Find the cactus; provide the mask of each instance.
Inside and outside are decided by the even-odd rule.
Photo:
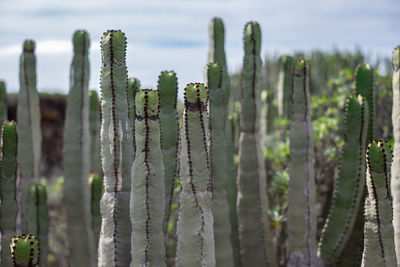
[[[2,127],[2,141],[0,171],[0,199],[1,203],[0,208],[0,220],[1,244],[0,265],[4,267],[9,267],[13,266],[8,250],[9,242],[16,232],[17,206],[16,186],[17,178],[17,131],[15,122],[5,122]]]
[[[294,60],[292,56],[282,56],[279,61],[280,68],[278,81],[277,88],[278,112],[279,116],[284,116],[282,117],[290,118],[291,114],[290,99],[290,95],[292,84],[292,68]]]
[[[100,147],[100,105],[97,92],[94,90],[89,90],[89,120],[90,142],[90,151],[89,155],[90,159],[90,173],[94,173],[101,174],[102,170],[101,170]]]
[[[76,266],[93,266],[95,261],[93,232],[91,231],[90,194],[87,179],[89,175],[89,113],[88,83],[89,81],[89,62],[88,58],[89,40],[88,34],[85,31],[79,30],[73,34],[74,56],[71,66],[70,91],[67,100],[66,119],[64,133],[64,200],[66,205],[69,254],[69,260],[71,265]]]
[[[7,96],[6,86],[4,81],[0,80],[0,125],[1,125],[7,120],[8,116]]]
[[[365,184],[365,156],[368,127],[368,106],[364,97],[352,95],[346,100],[344,146],[341,153],[339,168],[339,173],[336,178],[331,209],[323,230],[318,250],[318,254],[324,259],[325,263],[330,264],[335,263],[338,259],[351,234],[358,212]]]
[[[47,267],[48,243],[48,217],[47,196],[46,187],[40,184],[36,184],[31,186],[28,196],[28,206],[27,210],[28,228],[29,233],[35,235],[40,241],[40,266]]]
[[[290,146],[289,184],[288,191],[288,227],[289,257],[288,266],[315,266],[319,264],[316,257],[316,223],[315,200],[315,188],[313,159],[314,155],[313,150],[313,130],[310,115],[310,102],[307,63],[302,59],[294,61],[292,73],[291,105]]]
[[[244,58],[241,89],[240,131],[239,150],[238,189],[237,209],[239,228],[240,252],[241,259],[243,266],[276,266],[276,261],[272,243],[272,236],[269,222],[267,217],[268,205],[268,200],[266,194],[266,180],[264,166],[264,158],[260,150],[259,144],[260,142],[258,134],[259,133],[257,120],[260,113],[258,110],[256,97],[258,94],[261,70],[260,47],[261,49],[261,31],[257,22],[250,22],[246,24],[244,32],[244,47],[245,53]]]
[[[167,234],[168,226],[171,210],[173,194],[173,191],[175,187],[175,180],[177,177],[177,150],[179,142],[179,124],[177,110],[177,98],[178,86],[176,74],[172,71],[163,71],[158,78],[158,88],[160,103],[160,112],[161,144],[163,156],[163,162],[165,169],[165,212],[163,226],[165,234]]]
[[[129,110],[129,117],[132,127],[132,131],[134,136],[134,132],[135,112],[135,97],[136,93],[140,88],[140,81],[136,78],[128,78],[128,82],[127,95]]]
[[[135,136],[137,152],[133,163],[132,172],[132,187],[130,204],[132,227],[132,247],[131,251],[132,259],[131,267],[138,266],[165,266],[165,247],[163,225],[165,209],[165,189],[163,155],[161,150],[159,110],[159,97],[157,92],[152,90],[140,90],[136,92],[135,103]]]
[[[41,266],[40,257],[40,252],[39,241],[35,236],[31,235],[22,235],[13,237],[9,246],[11,252],[11,256],[14,266],[19,267],[26,267]]]
[[[128,117],[127,88],[128,83],[127,79],[126,54],[126,38],[124,33],[120,31],[110,30],[103,34],[101,43],[102,55],[101,87],[102,97],[101,153],[104,176],[104,192],[101,201],[102,226],[99,243],[98,258],[98,266],[128,266],[131,261],[131,223],[129,213],[129,206],[131,186],[131,172],[134,155],[133,150],[133,141],[131,124]]]
[[[362,266],[398,266],[396,259],[396,255],[394,243],[394,232],[392,222],[393,215],[392,210],[392,198],[390,188],[390,169],[392,161],[392,151],[390,145],[385,141],[373,141],[368,145],[367,160],[368,167],[366,180],[368,191],[368,197],[366,198],[365,209],[364,247]]]
[[[224,105],[224,92],[222,86],[223,70],[218,63],[209,63],[206,68],[206,79],[209,90],[209,110],[210,120],[209,124],[210,132],[210,148],[211,170],[211,174],[213,182],[212,188],[213,194],[213,203],[212,210],[214,222],[215,256],[217,266],[233,266],[233,253],[230,240],[231,230],[229,216],[229,208],[226,191],[228,178],[227,165],[227,149],[225,132],[227,119],[226,112],[226,108]]]
[[[103,191],[103,181],[101,177],[99,175],[95,174],[91,174],[89,177],[89,185],[91,193],[90,203],[91,211],[91,225],[93,233],[94,238],[95,250],[97,256],[97,249],[99,242],[101,223],[100,202]]]
[[[20,86],[20,91],[18,95],[17,116],[19,141],[18,150],[18,156],[19,170],[21,179],[20,183],[21,187],[18,189],[19,209],[19,215],[21,223],[20,227],[22,231],[26,230],[26,212],[28,191],[31,185],[39,182],[41,150],[41,119],[39,101],[39,96],[36,87],[36,60],[34,52],[35,48],[35,44],[33,40],[25,40],[23,47],[23,52],[20,58],[20,70],[19,74]]]
[[[398,260],[400,261],[400,194],[397,192],[400,192],[400,45],[394,49],[393,56],[393,81],[392,79],[393,97],[392,122],[393,126],[394,146],[393,161],[392,170],[391,185],[391,189],[393,200],[393,224],[394,228],[395,238],[396,255]]]
[[[208,150],[208,139],[209,135],[207,113],[208,89],[202,84],[190,84],[185,88],[184,95],[184,102],[183,123],[180,135],[181,136],[180,151],[180,181],[182,189],[180,195],[180,207],[177,228],[178,243],[177,248],[177,266],[206,266],[211,267],[216,266],[215,259],[215,252],[213,226],[213,216],[211,210],[211,180]]]

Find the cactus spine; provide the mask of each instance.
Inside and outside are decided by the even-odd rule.
[[[94,241],[96,254],[97,256],[97,249],[99,242],[100,233],[101,227],[101,221],[100,204],[101,198],[103,191],[103,182],[101,177],[97,174],[91,174],[89,177],[89,185],[91,193],[90,206],[91,204],[91,225],[94,237]]]
[[[136,93],[135,104],[135,136],[137,153],[135,154],[135,158],[132,169],[132,187],[130,204],[132,227],[132,251],[131,249],[132,260],[131,267],[138,266],[165,266],[165,247],[163,225],[165,209],[165,189],[163,155],[161,150],[159,108],[159,97],[157,92],[152,90],[140,90]]]
[[[282,56],[279,61],[280,69],[277,87],[278,110],[278,114],[287,118],[290,118],[291,113],[290,100],[290,95],[292,84],[292,68],[294,59],[290,56]]]
[[[6,121],[8,117],[8,113],[7,98],[6,86],[4,81],[0,80],[0,125],[2,125],[4,121]]]
[[[227,183],[228,179],[227,164],[227,150],[226,137],[225,133],[227,120],[226,112],[226,108],[224,104],[224,92],[222,86],[223,70],[218,63],[209,63],[206,68],[206,79],[209,90],[209,110],[210,120],[209,124],[210,132],[210,148],[211,172],[213,183],[212,187],[213,191],[213,203],[212,210],[214,222],[215,256],[217,266],[233,266],[233,253],[230,239],[231,231],[229,215],[230,211],[227,199]]]
[[[18,194],[20,199],[19,206],[20,221],[22,230],[26,230],[26,212],[28,191],[31,185],[39,182],[41,149],[41,120],[39,100],[39,95],[36,88],[36,60],[34,52],[35,48],[35,44],[33,40],[25,40],[23,47],[23,52],[20,58],[20,70],[19,74],[20,86],[20,91],[18,95],[17,117],[19,138],[18,153],[19,172],[21,177],[20,186]]]
[[[90,173],[94,173],[101,174],[102,170],[101,170],[100,147],[100,105],[97,92],[94,90],[89,90],[89,118],[90,140],[90,154],[89,152],[90,158]]]
[[[27,267],[40,266],[40,252],[39,241],[35,236],[31,235],[24,235],[18,236],[13,237],[9,246],[10,247],[11,255],[14,266],[19,267]]]
[[[244,58],[241,89],[240,129],[239,150],[238,189],[237,210],[239,226],[240,254],[243,266],[276,266],[275,254],[273,250],[272,240],[272,236],[267,216],[268,202],[266,194],[264,162],[259,146],[258,125],[257,120],[259,114],[256,97],[259,92],[259,85],[261,72],[261,60],[260,56],[261,42],[261,31],[257,22],[250,22],[246,24],[244,32],[244,47],[245,53]]]
[[[28,200],[27,216],[28,220],[28,232],[36,236],[40,241],[40,266],[47,267],[48,245],[48,217],[47,196],[46,187],[37,183],[36,185],[32,185],[29,191]]]
[[[364,190],[365,182],[365,158],[366,144],[368,129],[368,106],[365,99],[361,96],[349,96],[346,103],[344,146],[342,150],[339,167],[339,173],[336,179],[333,199],[331,207],[330,213],[324,227],[319,245],[319,254],[327,264],[335,263],[338,259],[351,234],[358,212]]]
[[[288,200],[288,221],[289,259],[288,266],[316,266],[316,224],[315,201],[315,187],[313,161],[313,130],[310,115],[310,102],[307,63],[303,60],[296,60],[293,65],[291,99],[292,103],[290,133],[290,154]]]
[[[184,95],[184,102],[183,123],[181,131],[180,156],[180,180],[182,189],[180,195],[180,207],[177,228],[178,241],[176,262],[178,267],[183,266],[206,266],[211,267],[216,266],[215,261],[213,222],[213,216],[211,210],[211,181],[208,151],[208,139],[209,135],[207,115],[207,111],[208,89],[202,84],[190,84],[185,88]]]
[[[16,188],[17,172],[17,131],[15,122],[5,122],[2,127],[2,141],[0,171],[0,199],[1,203],[0,210],[0,220],[1,244],[0,265],[4,267],[9,267],[13,266],[9,253],[8,247],[11,239],[16,234],[17,204]]]
[[[89,73],[89,61],[88,57],[89,41],[88,35],[85,31],[79,30],[73,34],[74,55],[71,66],[70,91],[67,100],[67,105],[64,138],[64,200],[66,204],[69,253],[69,260],[71,265],[76,266],[93,266],[95,261],[93,232],[91,231],[90,194],[87,179],[89,175],[89,105],[88,91]]]
[[[123,32],[114,30],[110,30],[104,33],[101,43],[102,55],[101,87],[102,97],[101,153],[104,176],[104,192],[101,201],[102,226],[99,243],[98,262],[98,266],[128,266],[131,261],[131,223],[129,213],[129,208],[131,185],[131,172],[134,155],[133,150],[133,141],[131,125],[128,117],[127,88],[128,83],[127,78],[127,70],[125,58],[126,54],[126,38]]]
[[[364,247],[362,266],[398,266],[396,259],[396,255],[394,243],[394,232],[392,222],[393,215],[392,210],[392,198],[390,190],[390,167],[392,160],[392,151],[390,145],[384,141],[374,141],[369,144],[367,155],[367,162],[368,166],[367,175],[367,179],[368,197],[366,198],[365,209]]]

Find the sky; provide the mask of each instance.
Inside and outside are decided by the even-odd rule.
[[[204,69],[207,62],[209,42],[208,31],[209,21],[216,16],[222,18],[225,24],[227,62],[230,73],[240,71],[243,54],[242,37],[244,25],[250,20],[259,22],[262,32],[262,55],[276,53],[283,54],[316,49],[327,51],[337,48],[349,51],[360,48],[371,56],[390,56],[394,47],[400,44],[400,0],[278,0],[145,0],[112,0],[0,0],[0,79],[6,80],[8,92],[15,92],[19,90],[18,74],[19,62],[23,41],[27,39],[34,39],[36,43],[38,90],[44,92],[60,92],[67,93],[69,88],[69,71],[72,58],[72,46],[71,39],[75,30],[84,29],[88,31],[91,40],[90,55],[91,72],[90,89],[100,90],[99,80],[101,64],[100,39],[104,31],[111,29],[120,29],[125,32],[128,41],[127,56],[128,76],[139,78],[143,88],[156,88],[158,75],[164,70],[173,70],[177,73],[180,93],[188,82],[202,82]]]

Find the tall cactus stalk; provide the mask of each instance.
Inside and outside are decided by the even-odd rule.
[[[127,87],[128,83],[127,78],[127,70],[125,58],[126,54],[126,38],[124,33],[120,31],[110,30],[104,33],[101,43],[102,55],[101,87],[102,97],[101,153],[104,176],[104,192],[101,201],[102,226],[99,243],[98,258],[98,266],[128,266],[131,262],[131,224],[129,212],[131,184],[131,172],[134,155],[133,150],[133,141],[131,125],[128,118]]]
[[[213,18],[210,23],[209,30],[210,38],[209,63],[218,63],[222,69],[222,89],[224,96],[223,102],[226,110],[224,111],[225,117],[224,121],[225,125],[226,144],[227,148],[226,152],[227,162],[227,187],[226,187],[229,206],[229,215],[231,227],[231,242],[233,251],[234,263],[235,267],[239,266],[239,250],[238,227],[236,208],[237,194],[236,173],[234,161],[234,152],[233,133],[231,125],[228,121],[228,114],[233,110],[233,104],[231,100],[231,85],[226,62],[225,47],[225,31],[222,19],[218,18]]]
[[[163,155],[161,149],[159,107],[159,97],[157,92],[152,90],[140,90],[136,93],[135,102],[135,136],[137,153],[135,154],[135,158],[132,169],[132,187],[130,204],[132,227],[132,251],[131,249],[132,260],[131,267],[150,266],[166,266],[165,261],[165,247],[163,225],[165,209],[165,193]]]
[[[8,116],[7,96],[6,86],[4,81],[0,80],[0,125],[4,125],[2,124],[7,120]]]
[[[315,200],[315,188],[313,159],[314,155],[313,150],[313,131],[310,114],[310,105],[309,86],[307,68],[307,63],[303,60],[295,60],[293,66],[292,77],[291,104],[292,108],[291,113],[290,138],[290,154],[288,198],[288,229],[289,257],[288,266],[317,266],[316,251],[316,223]]]
[[[211,181],[208,150],[208,138],[209,134],[208,126],[207,111],[208,89],[202,84],[190,84],[185,88],[184,97],[184,102],[183,123],[181,131],[180,156],[180,181],[182,189],[180,195],[180,207],[177,229],[178,240],[176,265],[179,267],[188,266],[206,266],[211,267],[216,266],[215,259],[215,252],[213,226],[213,216],[211,210]]]
[[[231,234],[230,220],[229,218],[230,212],[227,197],[227,184],[228,180],[227,163],[227,145],[225,132],[227,123],[226,108],[224,105],[224,92],[222,86],[223,70],[218,63],[209,63],[206,68],[206,79],[209,90],[209,104],[210,120],[209,124],[210,130],[210,147],[211,173],[213,181],[212,189],[213,193],[213,203],[212,210],[214,222],[215,256],[217,266],[233,266],[233,252],[230,238]]]
[[[12,261],[15,267],[32,267],[41,266],[40,257],[40,253],[39,240],[35,236],[31,235],[24,235],[20,236],[15,236],[11,241],[9,248],[10,248]]]
[[[135,122],[135,97],[136,93],[140,88],[140,82],[138,79],[134,78],[128,78],[127,98],[128,106],[128,115],[131,125],[132,130],[133,146],[135,150],[135,126],[134,128]]]
[[[19,73],[20,89],[18,96],[17,115],[19,141],[18,152],[19,171],[21,176],[18,192],[19,198],[19,215],[21,231],[26,231],[26,212],[28,191],[31,185],[39,182],[40,169],[41,147],[42,136],[41,135],[41,120],[39,100],[39,95],[36,86],[36,60],[34,52],[35,48],[35,44],[33,40],[25,40],[23,47],[23,52],[20,58],[20,69]]]
[[[244,49],[245,51],[243,69],[241,91],[240,129],[239,152],[238,189],[237,210],[239,226],[240,254],[243,266],[276,266],[276,262],[275,255],[272,243],[272,236],[269,222],[267,217],[268,205],[268,200],[266,194],[266,182],[264,166],[264,160],[259,147],[260,140],[258,134],[258,110],[256,97],[258,93],[261,72],[261,60],[260,56],[261,42],[261,31],[257,22],[250,22],[246,24],[244,32]]]
[[[336,263],[351,234],[358,212],[361,201],[363,195],[365,183],[365,156],[368,127],[368,106],[364,97],[352,95],[348,98],[346,104],[345,118],[344,145],[341,154],[339,168],[339,173],[335,181],[335,185],[330,213],[324,227],[319,245],[318,253],[324,259],[325,263],[330,264]]]
[[[66,205],[69,254],[69,260],[71,265],[76,266],[93,266],[95,261],[93,232],[91,230],[90,195],[87,179],[89,175],[89,113],[88,83],[89,81],[89,61],[88,57],[89,43],[89,39],[88,34],[84,31],[80,30],[75,32],[73,37],[74,55],[71,66],[71,78],[70,91],[67,100],[66,120],[64,134],[64,200]]]
[[[292,84],[292,68],[294,59],[290,56],[282,56],[279,61],[280,68],[278,81],[277,88],[278,112],[279,115],[290,119],[291,112],[290,101],[290,95]]]
[[[9,255],[9,251],[8,247],[11,239],[16,233],[17,205],[16,187],[17,175],[17,131],[15,122],[5,122],[2,127],[2,142],[0,168],[0,199],[1,203],[0,210],[0,221],[1,243],[0,265],[3,267],[12,267],[13,265],[12,261]]]
[[[100,233],[101,227],[101,220],[100,203],[103,192],[103,181],[101,177],[97,174],[91,174],[89,177],[89,183],[91,194],[90,202],[91,214],[91,225],[94,237],[94,241],[96,256],[97,254],[97,250],[99,242]]]
[[[393,200],[393,222],[395,237],[395,241],[396,255],[399,262],[400,262],[400,192],[400,170],[400,45],[393,51],[393,78],[392,82],[393,94],[393,101],[392,118],[394,141],[394,148],[392,170],[391,185],[391,189]]]
[[[102,171],[101,169],[100,148],[100,105],[97,92],[94,90],[89,90],[89,120],[90,142],[90,151],[89,155],[90,159],[90,173],[96,173],[100,175]]]
[[[40,184],[36,184],[31,186],[28,197],[29,202],[28,203],[27,213],[28,225],[28,232],[34,235],[39,238],[40,244],[40,266],[47,267],[48,247],[48,217],[47,196],[46,187]]]
[[[392,160],[392,151],[390,145],[385,141],[372,141],[368,147],[367,158],[368,169],[366,178],[368,191],[368,196],[365,203],[365,217],[364,240],[364,248],[362,266],[383,266],[381,267],[397,266],[396,255],[394,241],[394,231],[392,223],[393,214],[392,209],[392,198],[390,188],[390,171]]]

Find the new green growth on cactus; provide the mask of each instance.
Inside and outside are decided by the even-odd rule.
[[[94,239],[95,250],[97,253],[97,249],[99,241],[101,226],[101,222],[100,203],[103,192],[103,181],[101,177],[97,174],[91,174],[89,177],[90,197],[91,219],[91,225],[93,233]]]
[[[0,125],[2,125],[4,121],[6,121],[8,117],[8,112],[7,99],[7,95],[6,86],[4,81],[0,80]]]
[[[90,150],[89,154],[90,160],[90,173],[94,173],[101,174],[102,172],[101,168],[100,149],[100,104],[97,92],[94,90],[89,90],[89,120],[90,142]]]
[[[368,127],[368,106],[365,99],[361,96],[352,95],[346,100],[344,140],[344,146],[341,153],[339,167],[339,173],[335,181],[335,185],[330,213],[324,227],[319,245],[318,252],[319,256],[323,258],[326,264],[332,264],[336,262],[340,256],[351,234],[358,212],[361,201],[363,195],[365,183],[365,156]]]
[[[277,88],[278,114],[287,118],[290,118],[291,115],[290,98],[292,83],[292,69],[294,58],[290,56],[282,56],[279,60],[279,64],[280,68],[278,81]]]
[[[31,235],[22,235],[13,237],[9,246],[11,254],[11,256],[14,266],[19,267],[27,267],[40,266],[40,252],[39,241],[35,236]]]
[[[16,185],[17,179],[17,131],[15,122],[11,121],[12,122],[5,122],[2,127],[1,143],[2,143],[1,151],[0,172],[0,221],[1,243],[0,265],[4,267],[11,267],[13,264],[9,255],[9,242],[16,233],[17,205]]]
[[[18,95],[17,116],[19,141],[18,150],[18,156],[19,170],[21,178],[21,187],[18,192],[19,200],[19,211],[22,230],[26,230],[26,212],[28,192],[31,185],[39,182],[41,150],[41,118],[39,101],[39,97],[36,86],[36,60],[34,52],[35,48],[35,44],[33,40],[25,40],[23,47],[23,52],[20,58],[19,74],[20,90]]]
[[[390,172],[392,160],[392,151],[388,142],[384,141],[373,141],[368,145],[367,160],[368,167],[366,180],[368,191],[368,196],[365,202],[365,216],[364,239],[364,248],[362,266],[398,266],[396,259],[396,255],[394,243],[394,231],[392,223],[393,214],[392,211],[392,197],[390,189]]]
[[[113,30],[109,30],[104,33],[101,41],[102,59],[101,81],[102,103],[101,152],[103,172],[104,172],[104,192],[101,201],[102,226],[99,243],[98,260],[98,266],[128,266],[131,262],[131,223],[129,211],[131,188],[131,173],[134,156],[132,130],[128,115],[127,90],[128,81],[127,81],[126,52],[126,38],[124,32]]]
[[[166,266],[165,261],[165,247],[163,226],[165,209],[165,190],[163,156],[161,149],[159,107],[159,96],[157,92],[152,90],[140,90],[136,92],[135,103],[135,129],[136,151],[132,169],[132,187],[130,203],[130,212],[132,224],[132,246],[131,250],[132,260],[131,267],[150,266]]]
[[[183,123],[180,135],[181,136],[180,151],[180,180],[182,189],[180,195],[180,207],[177,228],[178,243],[176,264],[178,267],[193,266],[206,266],[211,267],[216,266],[215,259],[215,252],[213,226],[213,216],[211,210],[211,180],[208,150],[209,133],[208,126],[207,110],[208,90],[203,84],[190,84],[185,88],[184,95],[184,102]]]
[[[48,245],[48,217],[47,196],[46,187],[40,184],[36,184],[31,186],[28,196],[27,218],[28,220],[28,232],[37,237],[40,241],[40,266],[47,267]]]

